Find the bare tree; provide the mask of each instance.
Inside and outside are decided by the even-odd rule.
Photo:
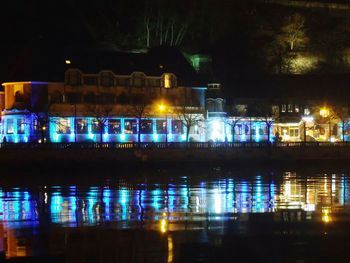
[[[100,137],[100,142],[102,145],[103,141],[103,133],[106,126],[108,120],[113,109],[113,106],[111,105],[104,105],[92,104],[88,104],[87,106],[86,104],[88,114],[96,120]]]
[[[180,106],[175,109],[176,117],[177,119],[181,121],[182,125],[182,126],[186,128],[186,142],[190,141],[189,140],[190,129],[202,121],[203,121],[203,112],[199,111],[196,107]]]
[[[342,139],[343,143],[345,140],[345,128],[346,126],[349,122],[349,112],[347,108],[340,105],[336,106],[333,106],[331,112],[332,110],[331,114],[335,116],[332,117],[332,119],[339,119],[341,123]]]
[[[44,104],[46,105],[28,105],[27,107],[28,111],[32,114],[33,120],[31,124],[34,132],[37,134],[39,133],[41,143],[42,142],[46,142],[48,137],[49,125],[51,120],[50,111],[51,104],[49,103]]]
[[[132,105],[129,106],[128,113],[132,115],[133,117],[137,118],[138,128],[138,137],[137,142],[138,140],[138,144],[140,147],[141,137],[141,123],[143,118],[149,114],[149,112],[148,108],[149,102],[147,98],[143,96],[134,96],[134,100]]]
[[[270,135],[272,126],[274,122],[278,115],[278,110],[277,108],[272,106],[270,102],[266,102],[264,103],[255,103],[248,106],[248,116],[252,117],[252,116],[256,117],[260,119],[265,123],[267,131],[267,141],[269,144],[270,140]]]
[[[247,110],[245,107],[243,111],[239,111],[235,105],[230,111],[229,109],[229,115],[232,116],[232,119],[228,118],[225,122],[225,124],[229,125],[231,127],[232,141],[233,143],[235,140],[235,128],[240,121],[246,116],[246,112]]]
[[[301,15],[297,13],[294,14],[288,17],[284,25],[281,29],[282,32],[279,36],[279,40],[281,44],[288,44],[290,52],[294,50],[296,46],[302,46],[308,42],[308,38],[306,35],[305,22],[305,18]]]

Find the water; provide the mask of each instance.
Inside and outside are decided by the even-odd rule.
[[[3,180],[0,185],[0,249],[6,261],[25,256],[34,260],[65,262],[231,262],[233,258],[250,262],[319,262],[332,260],[334,262],[346,261],[347,252],[350,247],[349,229],[350,179],[347,173],[325,173],[282,171],[274,172],[232,171],[215,168],[207,171],[188,172],[170,171],[145,172],[139,175],[106,175],[87,177],[81,176],[65,179],[58,177],[35,180],[18,176],[17,179]]]

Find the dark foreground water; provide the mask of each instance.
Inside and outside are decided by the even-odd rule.
[[[348,262],[350,257],[350,178],[347,173],[278,171],[231,171],[227,169],[213,168],[205,171],[146,171],[118,174],[118,170],[107,174],[90,174],[72,175],[65,173],[31,176],[27,174],[10,176],[0,179],[0,252],[4,261],[15,262],[284,262]]]

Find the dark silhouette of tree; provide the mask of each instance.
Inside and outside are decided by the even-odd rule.
[[[186,142],[190,141],[189,140],[190,129],[202,121],[203,121],[203,113],[202,111],[198,111],[198,108],[194,107],[182,106],[178,106],[174,111],[175,114],[177,119],[181,121],[182,125],[182,126],[186,128]]]
[[[103,141],[103,133],[106,126],[107,122],[111,115],[112,109],[113,111],[113,106],[111,105],[87,104],[89,105],[86,105],[87,112],[90,116],[94,118],[97,123],[99,133],[100,137],[100,142],[102,145]]]
[[[247,108],[244,108],[243,111],[238,110],[236,106],[234,106],[234,107],[228,110],[228,115],[231,116],[232,116],[232,118],[228,118],[225,122],[225,124],[229,125],[231,129],[232,138],[232,142],[236,141],[235,140],[235,129],[238,123],[246,116]]]
[[[137,118],[138,128],[138,144],[140,147],[141,137],[141,125],[142,119],[150,113],[149,107],[150,103],[150,102],[147,97],[141,95],[139,96],[134,95],[136,96],[133,96],[133,103],[128,108],[128,114],[131,114],[131,116]]]

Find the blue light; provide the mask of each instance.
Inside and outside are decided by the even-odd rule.
[[[120,139],[121,141],[125,141],[125,134],[123,133],[121,134],[120,135]]]
[[[94,135],[93,134],[89,132],[88,137],[90,138],[88,139],[93,139],[94,137]]]
[[[182,141],[186,141],[186,134],[182,134],[181,139]]]
[[[260,126],[257,122],[255,125],[255,141],[258,142],[260,141],[260,133],[259,132]]]
[[[158,134],[154,133],[156,134],[153,134],[153,139],[154,141],[158,141]]]
[[[103,202],[105,205],[105,216],[106,220],[110,220],[110,202],[111,190],[105,188],[103,191]]]

